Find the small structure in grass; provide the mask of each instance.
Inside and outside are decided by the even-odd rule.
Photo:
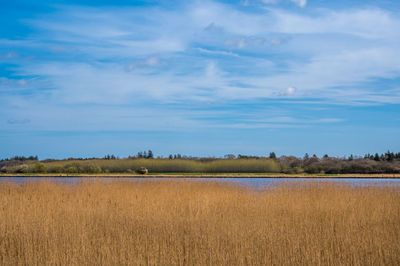
[[[136,173],[141,174],[147,174],[148,173],[148,169],[144,167],[139,167],[141,168],[136,169]]]

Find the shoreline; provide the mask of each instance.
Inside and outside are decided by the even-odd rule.
[[[396,179],[400,178],[400,174],[342,174],[324,175],[302,174],[272,174],[264,173],[266,174],[248,173],[217,173],[213,174],[191,173],[183,173],[181,174],[177,173],[169,174],[163,173],[147,174],[143,175],[139,174],[120,174],[117,173],[113,174],[45,174],[0,174],[0,178],[5,178],[9,177],[16,178],[20,177],[23,178],[44,178],[48,177],[55,178],[59,177],[62,178],[145,178],[149,179],[154,178],[311,178],[342,178],[346,179],[351,178],[378,179]]]

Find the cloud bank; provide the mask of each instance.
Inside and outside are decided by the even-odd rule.
[[[0,80],[1,105],[5,106],[0,112],[2,117],[29,117],[33,128],[50,128],[52,124],[65,128],[95,129],[102,127],[100,118],[92,118],[96,113],[116,129],[138,129],[133,125],[143,123],[150,129],[229,127],[239,128],[293,126],[286,120],[279,124],[252,125],[254,116],[265,111],[265,104],[287,102],[286,108],[275,106],[273,110],[277,116],[295,117],[299,103],[304,110],[311,104],[324,104],[348,106],[400,104],[400,91],[396,81],[400,76],[400,52],[398,48],[400,20],[397,13],[378,7],[358,7],[350,9],[311,9],[305,0],[289,1],[304,9],[294,8],[284,9],[274,5],[264,8],[266,4],[279,4],[278,0],[263,0],[262,8],[249,2],[236,5],[213,1],[181,3],[174,8],[149,6],[137,7],[118,7],[58,6],[42,15],[24,19],[23,23],[31,30],[28,35],[17,40],[0,39],[0,46],[5,51],[0,58],[8,66]],[[310,119],[310,121],[339,122],[344,120],[329,115]],[[65,127],[56,118],[59,113],[65,121],[73,120],[72,114],[79,118],[75,124],[67,122]],[[3,126],[9,128],[18,123],[4,122]],[[241,111],[250,115],[236,120]]]

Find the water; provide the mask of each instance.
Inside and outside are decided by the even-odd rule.
[[[49,181],[74,184],[83,181],[93,181],[110,182],[122,180],[123,181],[134,181],[138,182],[155,181],[197,181],[205,182],[209,181],[216,182],[227,183],[249,187],[256,188],[260,188],[267,187],[271,185],[286,183],[326,182],[330,182],[342,184],[346,184],[359,186],[368,185],[400,185],[400,179],[382,179],[360,178],[242,178],[217,178],[219,177],[211,178],[143,178],[125,177],[121,178],[103,177],[83,177],[85,178],[77,177],[72,178],[60,177],[0,177],[0,184],[3,182],[18,182],[16,183],[32,182]]]

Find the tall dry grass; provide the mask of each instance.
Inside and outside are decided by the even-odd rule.
[[[137,181],[139,182],[83,183],[77,185],[42,182],[20,184],[0,183],[0,265],[227,265],[400,265],[400,187],[355,187],[333,184],[304,184],[275,186],[263,191],[258,191],[216,183],[151,181]]]

